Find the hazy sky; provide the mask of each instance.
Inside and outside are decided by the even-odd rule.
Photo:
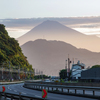
[[[91,16],[100,16],[100,0],[0,0],[0,23],[2,23],[2,19],[21,19],[25,18],[29,19],[32,18],[55,17],[84,17],[89,16],[89,19],[91,19]],[[30,29],[22,30],[24,29],[13,28],[13,30],[10,26],[10,28],[5,24],[6,25],[10,35],[14,37],[17,37],[27,32]],[[75,27],[73,28],[78,30],[78,31],[87,33],[87,31],[90,32],[92,32],[88,30],[91,30],[95,32],[91,34],[97,34],[96,31],[91,28],[87,29],[89,27],[85,28]],[[100,30],[96,29],[99,33]],[[5,20],[8,21],[10,20]],[[21,23],[20,21],[19,24]],[[23,26],[24,28],[24,23]],[[13,33],[15,32],[16,34]],[[99,24],[98,22],[97,24]]]
[[[100,15],[100,0],[0,0],[0,19],[9,18],[25,18],[42,17],[63,17],[80,16],[96,16]]]

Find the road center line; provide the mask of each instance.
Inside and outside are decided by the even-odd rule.
[[[26,94],[27,93],[21,92],[22,94]]]
[[[42,96],[34,95],[37,97],[41,97]]]
[[[9,86],[8,89],[10,89]]]
[[[18,92],[16,90],[13,91]]]

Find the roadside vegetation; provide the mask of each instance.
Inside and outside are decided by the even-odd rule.
[[[12,38],[9,36],[7,31],[6,30],[4,25],[2,24],[0,24],[0,67],[2,67],[2,65],[5,69],[9,69],[9,66],[13,68],[14,69],[18,70],[19,68],[23,70],[35,72],[34,71],[32,68],[32,64],[31,66],[27,60],[27,57],[23,56],[25,55],[23,54],[18,42],[18,41],[13,38]]]

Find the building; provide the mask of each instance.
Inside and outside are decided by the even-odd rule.
[[[90,68],[90,69],[83,71],[82,70],[81,76],[81,80],[84,81],[92,81],[90,82],[100,81],[100,68]]]
[[[72,80],[75,79],[80,79],[81,77],[81,73],[83,70],[87,70],[85,68],[85,64],[79,62],[81,61],[78,61],[77,63],[78,64],[72,64],[71,74]]]

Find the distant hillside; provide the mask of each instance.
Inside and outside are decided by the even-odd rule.
[[[9,36],[8,35],[7,31],[5,30],[5,26],[1,24],[0,25],[0,64],[2,65],[4,63],[8,64],[8,62],[10,62],[12,66],[20,66],[20,68],[27,68],[28,70],[33,68],[32,67],[29,63],[28,64],[27,57],[24,56],[20,47],[19,46],[18,42],[13,38],[12,38]],[[8,65],[4,65],[7,67],[8,67]]]
[[[24,54],[28,57],[28,61],[32,64],[34,68],[40,70],[44,71],[45,74],[50,75],[58,75],[59,71],[60,70],[64,68],[65,68],[65,61],[68,57],[68,53],[71,60],[72,62],[74,57],[74,63],[77,63],[78,59],[79,60],[85,64],[86,64],[86,67],[91,66],[96,64],[100,64],[100,60],[99,62],[100,57],[100,53],[92,52],[85,49],[78,49],[75,47],[67,43],[60,41],[49,41],[42,39],[38,39],[34,41],[30,41],[21,46],[22,49]]]
[[[47,20],[40,24],[35,27],[27,33],[20,37],[18,39],[19,44],[21,45],[29,41],[33,41],[37,39],[41,39],[52,40],[65,41],[63,42],[69,43],[78,48],[83,48],[87,49],[91,51],[100,52],[100,46],[97,44],[100,43],[100,38],[99,38],[95,36],[86,35],[79,32],[63,25],[56,21],[51,21]]]

